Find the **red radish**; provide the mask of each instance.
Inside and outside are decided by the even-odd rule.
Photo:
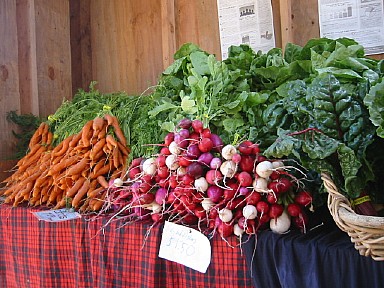
[[[237,164],[239,164],[241,160],[241,155],[239,153],[235,153],[232,157],[232,158],[231,160]]]
[[[190,156],[183,155],[179,155],[179,157],[177,159],[179,165],[185,167],[189,166],[193,161],[193,158]]]
[[[173,142],[174,138],[174,132],[170,132],[165,136],[164,143],[167,147],[168,146],[172,143],[170,142]]]
[[[210,138],[211,136],[211,130],[208,128],[204,128],[202,132],[201,133],[201,137],[206,138]]]
[[[288,214],[293,217],[298,217],[302,212],[301,206],[299,204],[295,203],[290,203],[289,205],[288,203],[287,210]]]
[[[205,164],[207,166],[209,166],[213,158],[213,154],[209,152],[205,152],[201,154],[198,159],[198,162]]]
[[[182,176],[181,180],[180,184],[181,183],[187,186],[188,185],[192,185],[190,184],[194,183],[195,179],[195,177],[193,177],[193,176],[189,174],[184,174],[186,175]]]
[[[208,187],[207,192],[207,196],[215,203],[221,202],[220,201],[223,196],[223,189],[215,185],[212,185]]]
[[[246,155],[251,155],[253,152],[253,142],[248,140],[246,140],[239,144],[238,149],[241,154]]]
[[[131,168],[128,173],[128,177],[131,179],[135,179],[139,174],[140,176],[141,171],[139,167],[134,167],[136,168]]]
[[[166,156],[171,154],[170,150],[169,152],[169,147],[162,147],[160,151],[161,156],[162,155],[165,155]]]
[[[239,182],[240,186],[244,187],[248,187],[252,185],[253,180],[251,175],[247,172],[245,171],[243,171],[239,173],[237,178]]]
[[[198,144],[191,144],[193,145],[189,145],[187,149],[187,156],[189,156],[193,158],[198,158],[201,154],[201,152],[198,146]]]
[[[175,188],[177,187],[179,183],[178,182],[177,176],[175,175],[171,175],[169,179],[169,186],[174,189]]]
[[[281,204],[274,204],[270,205],[269,215],[271,219],[275,219],[275,220],[282,214],[284,210],[284,206]],[[288,212],[289,214],[289,211]]]
[[[184,138],[184,139],[188,139],[190,135],[190,133],[188,129],[181,129],[177,134]]]
[[[157,174],[160,178],[164,179],[168,177],[170,173],[169,172],[168,168],[165,166],[161,166],[157,168]]]
[[[229,223],[221,222],[218,226],[217,228],[219,233],[222,236],[220,237],[226,238],[232,235],[233,233],[233,225]]]
[[[211,136],[210,137],[213,144],[213,149],[218,152],[221,152],[222,148],[224,145],[222,139],[216,134],[211,133]]]
[[[276,194],[273,192],[271,192],[267,194],[266,199],[268,203],[272,204],[277,203],[277,199],[278,201]]]
[[[244,171],[249,172],[249,173],[253,172],[255,163],[255,158],[253,156],[247,155],[243,155],[239,164],[241,170]]]
[[[206,173],[205,177],[208,183],[212,185],[215,184],[219,183],[223,178],[223,176],[221,172],[217,170],[208,170]]]
[[[190,133],[189,139],[190,143],[195,144],[196,144],[200,141],[201,137],[200,138],[200,133],[195,132],[191,132],[193,133]]]
[[[152,213],[151,216],[152,221],[155,223],[161,223],[165,221],[163,214],[159,213]]]
[[[204,139],[203,137],[198,145],[200,151],[203,152],[207,152],[211,151],[211,150],[213,147],[213,143],[210,138],[204,137]]]
[[[258,212],[262,214],[266,214],[268,213],[270,208],[268,203],[264,201],[260,201],[256,204],[256,208]]]
[[[192,162],[188,167],[187,165],[187,174],[188,174],[194,177],[194,178],[198,178],[202,176],[204,172],[204,170],[202,164],[196,162]]]
[[[202,219],[206,218],[207,217],[207,213],[205,209],[200,205],[197,205],[195,209],[194,210],[194,214],[195,214],[197,218]]]
[[[203,130],[203,122],[199,120],[196,119],[192,121],[191,125],[194,131],[198,133],[201,133]]]
[[[159,190],[158,188],[155,194],[155,199],[156,203],[159,203],[157,204],[162,205],[165,201],[168,193],[167,189],[163,188],[159,188]]]
[[[309,221],[308,215],[304,212],[300,214],[299,215],[299,216],[293,218],[294,225],[300,229],[302,233],[306,233],[307,232],[307,228]]]
[[[165,162],[166,158],[165,155],[159,155],[155,160],[155,162],[158,167],[165,166]]]
[[[273,171],[269,177],[270,180],[278,180],[280,177],[281,176],[279,172],[277,171]]]
[[[244,197],[240,196],[239,197],[235,197],[235,198],[227,202],[226,207],[227,208],[231,210],[243,208],[246,204],[245,200],[244,202]]]
[[[278,180],[271,182],[270,182],[268,187],[273,190],[276,194],[284,193],[288,192],[291,187],[292,187],[292,183],[288,178],[284,177],[280,177]],[[275,183],[274,187],[272,183]],[[270,187],[271,185],[273,186],[271,187]]]
[[[186,137],[185,137],[178,133],[176,133],[174,137],[174,141],[172,141],[176,143],[178,147],[183,148],[187,148],[187,147],[189,143],[189,142]]]
[[[219,169],[222,164],[222,160],[220,158],[216,157],[215,157],[211,160],[210,164],[210,168],[213,169]]]
[[[260,193],[256,192],[253,191],[252,193],[247,196],[246,197],[246,203],[250,205],[256,205],[261,199],[262,198]]]
[[[198,220],[198,218],[194,215],[190,213],[186,214],[186,215],[182,217],[182,223],[188,225],[192,225],[197,224]]]
[[[193,122],[189,119],[187,118],[183,118],[185,119],[180,120],[178,124],[178,126],[184,129],[189,129],[191,127],[192,123]]]
[[[311,204],[312,204],[312,198],[311,194],[307,191],[299,191],[296,195],[294,199],[295,202],[305,207]]]
[[[247,187],[240,187],[239,190],[239,194],[244,196],[249,195],[250,191]]]
[[[224,201],[229,201],[234,198],[234,196],[236,192],[236,190],[234,189],[228,188],[230,189],[225,189],[223,192]]]

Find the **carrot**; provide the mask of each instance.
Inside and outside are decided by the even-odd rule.
[[[116,118],[112,115],[110,114],[106,114],[105,113],[104,118],[107,122],[108,127],[109,126],[113,126],[112,125]]]
[[[105,165],[99,169],[97,170],[94,169],[91,173],[90,176],[91,179],[97,179],[98,176],[106,174],[111,171],[111,168],[109,164],[107,164]]]
[[[72,139],[70,143],[69,144],[70,147],[74,147],[78,145],[79,142],[82,137],[82,133],[80,132],[76,134],[75,134]]]
[[[77,179],[73,186],[69,189],[66,192],[66,196],[72,198],[78,191],[82,186],[84,183],[86,179],[84,177],[80,177],[82,178]]]
[[[55,148],[51,155],[54,157],[61,156],[68,150],[69,144],[73,138],[74,136],[72,135],[68,137],[61,142],[62,144],[61,146],[60,144],[57,146],[60,146],[60,150],[55,151]]]
[[[93,130],[98,132],[102,130],[103,130],[104,126],[105,126],[105,122],[104,118],[100,117],[96,117],[93,121],[93,125],[92,126]]]
[[[41,138],[42,131],[44,130],[44,126],[47,124],[44,122],[42,122],[31,138],[29,144],[29,148],[32,149],[32,147],[39,143]]]
[[[103,187],[99,187],[93,190],[89,190],[87,193],[87,195],[88,199],[92,199],[96,197],[100,194],[101,190],[102,191],[106,189]]]
[[[68,169],[67,174],[70,175],[80,174],[82,171],[86,170],[88,163],[89,159],[85,157],[78,162],[78,163],[74,165],[70,168]]]
[[[100,185],[104,188],[108,188],[109,186],[108,182],[103,175],[101,175],[97,177],[97,180]]]
[[[72,207],[78,208],[80,202],[82,199],[87,193],[90,185],[90,181],[88,179],[86,180],[85,180],[83,185],[82,186],[78,191],[72,200]]]
[[[89,147],[90,145],[90,137],[91,137],[90,133],[92,132],[93,120],[89,120],[84,126],[82,130],[82,135],[81,140],[84,147]]]
[[[67,168],[72,167],[70,168],[71,170],[73,166],[74,168],[73,164],[79,161],[79,158],[77,157],[70,157],[50,167],[48,171],[47,175],[51,176],[61,172],[62,171]],[[84,157],[83,159],[85,159]]]
[[[107,126],[103,126],[106,127],[101,130],[100,131],[97,135],[97,139],[99,139],[99,140],[106,137],[107,131]]]
[[[121,156],[120,153],[119,149],[116,146],[113,151],[113,155],[112,156],[113,160],[113,164],[114,168],[118,169],[117,168],[120,166],[120,162],[121,164],[123,160],[122,160],[120,156]]]
[[[118,146],[121,152],[124,156],[129,156],[129,151],[128,147],[125,146],[119,142],[118,141]]]
[[[97,142],[93,147],[90,153],[90,159],[93,160],[94,160],[96,155],[101,151],[102,151],[102,149],[106,142],[106,140],[107,139],[103,138]]]
[[[18,170],[21,172],[26,170],[38,160],[41,156],[44,151],[46,151],[46,148],[43,146],[41,146],[28,160],[22,163],[22,167],[21,165]]]

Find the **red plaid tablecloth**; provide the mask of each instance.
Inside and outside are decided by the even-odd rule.
[[[201,273],[179,264],[159,258],[158,253],[161,236],[161,227],[153,228],[143,247],[143,243],[148,227],[138,223],[125,226],[121,228],[122,222],[113,222],[103,230],[99,230],[109,218],[101,218],[94,221],[79,219],[56,223],[51,223],[38,220],[31,212],[38,210],[24,207],[12,208],[6,205],[0,205],[0,287],[9,288],[80,287],[99,287],[103,288],[134,287],[150,288],[155,287],[169,287],[173,288],[182,287],[252,287],[251,279],[244,259],[239,248],[231,248],[218,236],[211,240],[212,250],[212,256],[211,263],[206,273]]]

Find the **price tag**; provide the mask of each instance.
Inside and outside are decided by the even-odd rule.
[[[166,221],[164,225],[159,252],[159,257],[178,263],[205,274],[211,260],[211,246],[209,240],[205,235],[194,229]]]
[[[32,212],[39,220],[42,220],[48,222],[59,222],[81,218],[81,215],[78,213],[70,210],[66,208],[62,208],[64,209],[50,210],[46,211]]]

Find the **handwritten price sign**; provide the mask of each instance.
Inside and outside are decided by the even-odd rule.
[[[205,235],[194,229],[193,229],[166,221],[164,225],[159,252],[159,257],[171,261],[178,263],[205,274],[211,260],[211,246],[209,240]]]
[[[61,209],[44,211],[34,212],[31,212],[40,220],[41,220],[49,222],[58,222],[81,218],[81,215],[78,213],[65,208]]]

